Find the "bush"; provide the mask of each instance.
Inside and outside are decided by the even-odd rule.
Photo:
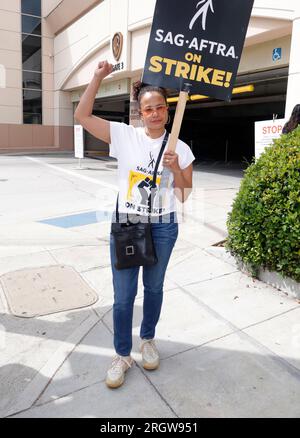
[[[283,135],[277,140],[247,169],[238,194],[234,201],[231,212],[228,217],[227,225],[229,234],[226,247],[235,257],[246,265],[253,275],[257,276],[258,269],[262,267],[271,271],[275,271],[300,282],[300,127],[287,135]]]

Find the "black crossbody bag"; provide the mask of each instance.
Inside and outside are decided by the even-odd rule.
[[[156,164],[153,176],[152,186],[148,200],[148,213],[147,222],[137,222],[138,216],[137,214],[135,217],[134,223],[129,220],[129,217],[127,213],[127,221],[124,223],[120,222],[118,203],[118,199],[117,198],[116,213],[116,222],[112,223],[111,232],[113,236],[115,245],[115,255],[116,257],[115,268],[119,270],[140,266],[150,266],[156,264],[158,260],[157,257],[153,241],[151,227],[151,195],[153,188],[156,188],[157,171],[166,145],[170,134],[166,133],[162,145]]]

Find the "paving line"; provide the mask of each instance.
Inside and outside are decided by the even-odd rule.
[[[186,287],[180,285],[173,280],[174,283],[177,284],[178,289],[182,291],[185,295],[189,296],[192,300],[203,308],[210,314],[218,320],[226,325],[232,332],[224,335],[219,339],[227,337],[231,335],[238,335],[240,338],[249,343],[256,348],[269,363],[273,363],[285,370],[287,372],[299,382],[300,382],[300,369],[295,366],[288,361],[255,338],[244,331],[249,327],[259,325],[265,322],[265,320],[240,328],[232,322],[228,320],[215,310],[200,299],[184,288]],[[287,312],[283,312],[272,317],[267,319],[266,320],[270,319],[276,319],[274,318],[279,317],[284,313],[289,313]],[[214,341],[208,341],[204,344],[209,344]],[[289,309],[289,311],[293,311],[298,308],[292,308],[294,309]],[[190,349],[194,349],[198,347],[194,347]]]
[[[102,182],[94,178],[83,175],[81,175],[75,172],[65,169],[63,169],[58,166],[46,163],[39,159],[27,156],[25,156],[26,159],[54,170],[57,171],[70,175],[77,178],[94,184],[99,185],[106,188],[111,189],[117,192],[118,190],[118,186],[107,183]]]

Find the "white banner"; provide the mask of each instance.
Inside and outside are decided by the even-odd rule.
[[[274,139],[280,138],[285,123],[285,119],[279,119],[277,120],[272,120],[256,122],[255,125],[255,157],[258,158],[264,151],[266,147],[271,145]]]

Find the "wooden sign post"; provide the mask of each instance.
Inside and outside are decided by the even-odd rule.
[[[168,147],[168,152],[175,152],[177,143],[179,136],[186,106],[187,101],[189,96],[189,92],[190,86],[188,84],[184,86],[184,90],[180,92],[179,96],[179,100],[178,100],[174,119],[171,133],[169,138]],[[171,174],[170,169],[164,168],[162,173],[160,185],[160,189],[165,189],[169,187],[170,176]],[[164,195],[163,198],[164,200]]]
[[[179,101],[178,99],[175,115],[168,145],[168,152],[175,152],[177,143],[179,136],[186,106],[187,101],[189,97],[188,91],[181,91],[179,95]],[[163,189],[168,189],[170,180],[170,173],[171,173],[169,169],[164,168],[162,174],[160,188]],[[184,221],[185,216],[184,211],[184,203],[181,207],[182,209],[182,220]],[[166,192],[165,191],[162,201],[164,203],[165,196]]]
[[[168,145],[168,151],[175,152],[176,146],[178,140],[181,127],[188,98],[189,94],[187,91],[181,91],[179,95],[179,99],[177,105],[171,133]]]

